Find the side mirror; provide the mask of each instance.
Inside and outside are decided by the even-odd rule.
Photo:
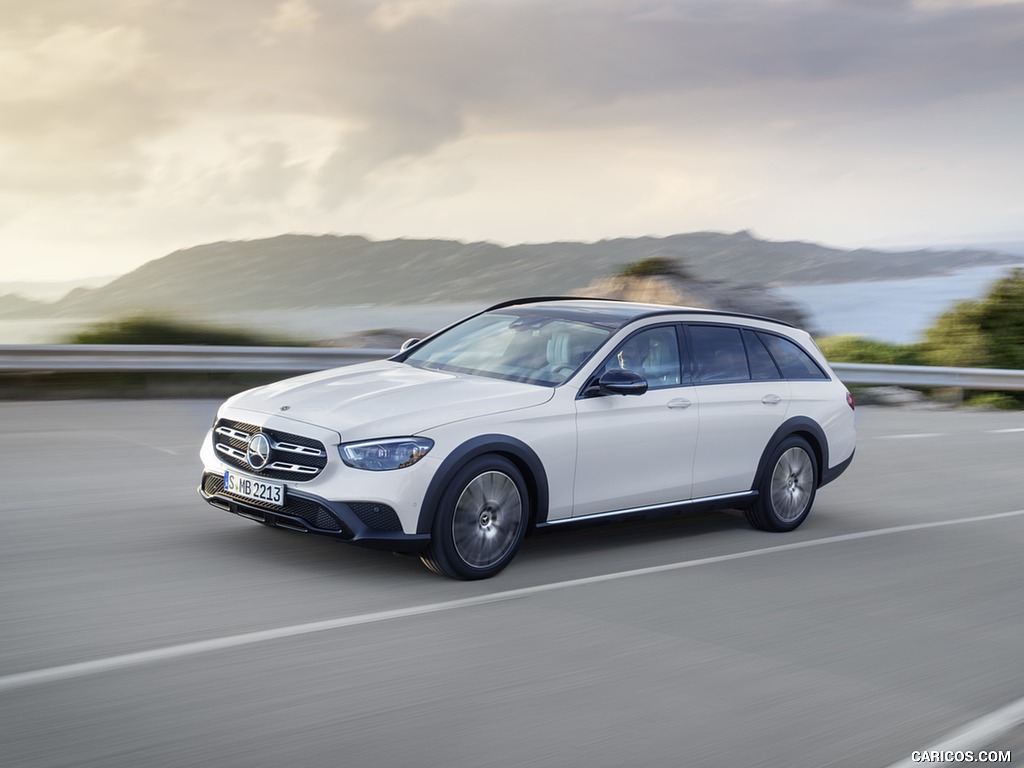
[[[421,339],[417,338],[410,338],[403,343],[400,348],[400,352],[404,352],[421,341]]]
[[[603,394],[631,395],[642,395],[648,391],[648,383],[644,377],[635,371],[619,369],[612,369],[605,372],[598,380],[598,387]]]

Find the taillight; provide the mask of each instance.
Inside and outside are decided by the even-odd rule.
[[[855,404],[854,399],[851,393],[848,390],[846,393],[846,399],[847,403],[851,410],[855,410]]]

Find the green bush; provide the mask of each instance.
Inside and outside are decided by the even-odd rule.
[[[45,372],[0,374],[0,400],[33,399],[164,397],[224,397],[239,391],[280,379],[282,374],[271,372]],[[215,346],[308,346],[308,341],[235,329],[203,326],[172,318],[149,315],[136,315],[98,324],[66,337],[65,343],[82,344],[206,345]]]
[[[996,282],[983,300],[963,302],[941,316],[932,328],[927,331],[923,348],[926,364],[944,366],[1024,369],[1024,269],[1015,269],[1010,275]]]
[[[926,365],[1024,370],[1024,269],[1014,269],[1010,275],[996,282],[986,297],[980,300],[963,302],[941,316],[927,332],[921,347],[922,357]],[[971,394],[965,402],[995,407],[1024,407],[1024,393],[992,393]]]
[[[666,257],[654,256],[630,263],[621,268],[616,275],[620,277],[636,277],[671,276],[689,278],[687,271],[681,264],[674,260]]]
[[[965,399],[964,404],[971,407],[985,408],[999,410],[1015,410],[1024,409],[1024,399],[1018,396],[1003,392],[979,392],[968,395]]]
[[[66,339],[64,343],[79,344],[139,344],[235,346],[309,346],[308,341],[235,329],[202,326],[171,318],[148,315],[135,315],[108,322],[103,322],[73,334]]]
[[[921,351],[919,345],[904,345],[892,344],[873,339],[855,335],[840,335],[817,340],[817,344],[827,359],[832,362],[897,365],[922,365]]]

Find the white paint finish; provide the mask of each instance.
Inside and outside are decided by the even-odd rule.
[[[682,398],[697,402],[694,386],[650,390],[641,396],[611,396],[576,400],[578,442],[573,517],[585,516],[617,509],[658,504],[690,498],[695,454],[697,450],[699,407],[672,408],[671,403]]]
[[[770,330],[799,342],[828,370],[806,332],[770,322],[727,315],[702,315],[660,306],[634,305],[636,313],[671,311],[626,323],[569,379],[555,388],[485,377],[426,370],[390,361],[368,363],[297,377],[239,394],[226,402],[219,415],[317,438],[328,447],[328,465],[318,477],[300,483],[304,490],[332,501],[375,501],[395,508],[406,534],[416,531],[427,488],[441,462],[480,435],[508,435],[530,447],[542,463],[548,484],[548,521],[750,490],[765,448],[786,419],[801,415],[819,424],[825,433],[831,467],[850,457],[856,442],[854,415],[845,402],[846,387],[838,380],[719,383],[652,389],[640,396],[613,395],[577,400],[577,394],[621,343],[641,329],[690,321]],[[408,468],[372,473],[342,466],[336,451],[337,442],[400,436],[423,435],[436,440],[429,457]],[[217,473],[226,469],[206,446],[201,454],[206,468]],[[575,305],[598,316],[610,306],[597,300]],[[611,306],[619,314],[625,304]]]
[[[695,388],[700,414],[700,431],[693,473],[693,497],[712,496],[750,489],[759,463],[766,446],[776,431],[791,413],[790,383],[784,381],[704,384]],[[779,396],[780,402],[766,405],[761,399],[769,395]],[[796,406],[793,411],[801,413]]]
[[[339,433],[345,441],[418,434],[437,425],[539,405],[553,397],[551,388],[482,376],[471,376],[425,369],[385,360],[323,371],[288,379],[237,395],[229,401],[233,408],[276,415],[287,405],[289,418],[329,427]]]

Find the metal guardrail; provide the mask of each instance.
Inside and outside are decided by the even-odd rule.
[[[292,373],[307,372],[371,361],[394,355],[397,350],[288,347],[243,347],[144,345],[0,345],[0,372],[54,372],[67,371],[90,372],[269,372]],[[929,387],[952,387],[977,390],[1024,391],[1024,370],[985,369],[834,363],[832,367],[843,383]]]
[[[928,388],[945,387],[978,390],[1007,391],[1024,391],[1024,370],[990,369],[842,363],[830,363],[831,367],[846,385],[891,385]]]
[[[145,345],[0,345],[0,372],[170,372],[270,372],[293,373],[307,372],[377,360],[394,354],[398,350],[289,347],[268,347]]]

